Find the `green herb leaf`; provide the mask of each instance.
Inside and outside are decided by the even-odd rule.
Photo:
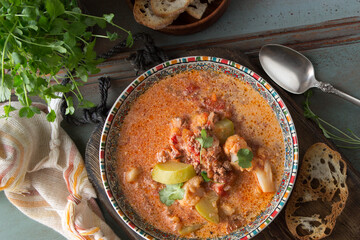
[[[119,35],[115,32],[111,33],[107,31],[106,33],[108,38],[109,38],[109,40],[113,41],[117,39],[118,39]]]
[[[95,107],[96,105],[90,101],[84,99],[80,102],[79,107],[84,108],[88,108]]]
[[[75,110],[75,108],[71,106],[72,107],[67,107],[65,113],[65,115],[69,115],[70,113],[70,115],[74,114]]]
[[[30,107],[22,107],[19,111],[19,116],[21,117],[25,117],[29,118],[33,117],[35,113],[33,111]]]
[[[94,18],[86,18],[84,21],[85,24],[90,27],[94,26],[97,22]]]
[[[213,138],[211,137],[207,137],[207,133],[205,129],[202,129],[201,132],[201,136],[200,138],[196,138],[196,140],[200,143],[201,147],[206,149],[212,146],[213,142]]]
[[[237,154],[238,160],[238,165],[243,168],[250,168],[252,165],[253,154],[251,150],[247,148],[243,148],[239,150]]]
[[[81,15],[81,9],[78,7],[74,7],[72,10],[72,12],[76,13],[80,13]]]
[[[212,146],[213,142],[213,138],[211,137],[207,137],[207,133],[205,129],[202,129],[201,132],[201,137],[195,139],[200,143],[201,147],[200,152],[200,164],[202,161],[202,150],[203,148],[206,149]]]
[[[61,46],[55,45],[54,46],[53,44],[52,49],[60,53],[66,53],[67,51],[67,49]]]
[[[56,84],[56,85],[51,86],[51,90],[54,92],[61,92],[66,93],[64,92],[69,92],[70,89],[68,85],[66,86],[60,84]]]
[[[54,110],[51,110],[47,115],[46,117],[49,122],[54,122],[56,117],[56,114]]]
[[[4,108],[4,113],[5,113],[4,117],[8,118],[10,115],[9,116],[10,112],[17,110],[15,109],[17,108],[15,108],[10,105],[5,105]]]
[[[185,190],[181,188],[183,185],[183,183],[178,183],[180,184],[165,185],[167,186],[163,189],[159,191],[160,201],[166,205],[167,206],[169,206],[173,204],[175,200],[179,200],[183,199],[185,192]]]
[[[96,19],[97,24],[101,29],[102,27],[102,29],[106,27],[106,21],[102,19]]]
[[[65,42],[68,46],[72,47],[76,45],[76,40],[74,35],[69,33],[70,32],[66,32],[64,35],[64,44]]]
[[[213,181],[209,178],[208,179],[207,172],[206,171],[202,171],[201,174],[201,175],[203,178],[205,182]]]
[[[60,0],[47,0],[45,4],[45,7],[48,13],[53,19],[62,14],[65,12],[64,6],[61,2]]]
[[[22,56],[18,53],[17,52],[13,52],[12,55],[13,60],[15,65],[18,64],[25,64],[26,62],[26,58]]]
[[[92,36],[92,33],[88,31],[83,34],[83,39],[87,41],[89,41]]]
[[[114,14],[112,13],[110,14],[104,14],[103,16],[105,20],[109,23],[112,23],[113,17],[114,19]]]
[[[128,35],[126,41],[126,46],[128,47],[132,47],[134,43],[134,38],[133,40],[132,33],[130,32],[128,32]]]
[[[81,35],[86,31],[87,25],[85,23],[81,22],[75,22],[70,25],[69,29],[68,29],[70,33],[75,35],[77,36]]]
[[[36,114],[40,114],[41,112],[39,108],[38,107],[30,106],[30,109]]]
[[[66,115],[70,114],[71,115],[75,112],[75,108],[73,106],[73,98],[71,97],[67,97],[66,99],[67,107],[65,113]]]
[[[11,94],[10,89],[5,86],[2,86],[0,83],[0,102],[2,102],[6,101],[10,98]]]
[[[42,15],[41,15],[38,21],[40,27],[41,27],[47,30],[49,26],[48,23],[48,18],[46,16]]]

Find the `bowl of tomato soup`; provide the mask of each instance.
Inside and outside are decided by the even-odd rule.
[[[284,206],[293,188],[298,166],[298,145],[295,127],[289,112],[280,96],[264,79],[250,69],[229,60],[207,56],[196,56],[175,59],[163,63],[147,71],[137,78],[122,92],[109,113],[102,132],[100,147],[100,166],[102,179],[109,199],[118,214],[128,226],[144,239],[250,239],[270,224]]]

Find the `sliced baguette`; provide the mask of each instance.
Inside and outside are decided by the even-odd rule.
[[[348,189],[346,183],[346,163],[338,152],[332,150],[326,145],[322,143],[316,143],[309,148],[305,154],[295,187],[287,205],[285,212],[287,225],[292,234],[299,239],[304,240],[309,240],[320,239],[331,234],[336,222],[336,219],[340,214],[344,208],[348,195]]]
[[[193,0],[150,0],[151,2],[151,8],[154,13],[158,16],[167,17],[176,15],[176,16],[185,11],[185,10],[192,1]]]
[[[134,16],[135,20],[139,23],[155,30],[161,29],[169,25],[176,19],[178,15],[174,15],[165,17],[161,17],[154,14],[151,9],[150,4],[150,0],[135,0],[133,11]]]
[[[201,1],[199,0],[193,0],[186,9],[186,12],[193,17],[197,19],[201,19],[208,5],[207,3],[201,3]]]

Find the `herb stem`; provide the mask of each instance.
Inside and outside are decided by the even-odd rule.
[[[352,130],[348,129],[347,129],[352,135],[355,139],[360,140],[360,137],[356,136],[354,132]]]
[[[56,76],[52,76],[57,84],[61,84],[58,80]],[[63,93],[63,95],[66,101],[68,100],[67,96],[65,96],[67,95]],[[77,95],[76,92],[72,91],[74,90],[69,90],[75,95]]]
[[[91,36],[100,38],[104,38],[108,39],[109,37],[104,35],[100,35],[94,34]]]
[[[9,34],[6,39],[5,44],[4,42],[4,47],[2,53],[2,57],[1,62],[2,66],[1,73],[2,78],[1,80],[1,84],[3,87],[4,83],[5,72],[4,65],[5,53],[7,45],[10,35],[11,34]]]
[[[66,14],[73,15],[78,15],[91,18],[102,20],[107,21],[102,17],[94,16],[82,13],[80,13],[69,11],[65,11]],[[111,20],[110,22],[106,21],[110,24],[125,32],[130,35],[131,33],[131,32],[114,23]]]
[[[20,14],[13,14],[15,15],[9,14],[2,14],[4,15],[0,15],[0,17],[12,16],[21,17],[25,17],[28,15]]]
[[[83,38],[76,36],[76,38],[82,41],[85,45],[89,45],[90,44],[83,39]]]
[[[2,52],[2,56],[1,63],[2,67],[1,72],[2,79],[1,80],[1,85],[3,88],[5,80],[5,75],[4,63],[5,59],[5,54],[8,42],[12,33],[15,28],[16,24],[17,26],[18,21],[16,21],[9,33],[5,41],[4,46]]]
[[[64,44],[70,51],[72,55],[76,55],[75,54],[72,49],[68,44],[64,43]]]
[[[304,113],[305,117],[309,118],[315,121],[319,127],[322,131],[326,138],[332,139],[341,143],[349,144],[351,146],[345,145],[337,145],[338,147],[352,149],[359,149],[360,147],[360,137],[356,135],[355,134],[354,132],[349,129],[347,129],[350,134],[348,134],[343,131],[339,129],[333,125],[322,119],[313,112],[310,108],[310,100],[309,100],[313,92],[309,90],[309,91],[305,93],[306,99],[304,105]],[[335,131],[331,132],[324,127],[327,127],[334,130]],[[335,134],[338,133],[338,135]]]
[[[342,131],[331,124],[320,118],[318,118],[319,120],[320,121],[332,128],[343,135],[351,139],[354,139],[351,137],[347,134]]]
[[[52,76],[53,80],[54,79],[56,83],[60,85],[60,83],[56,77],[57,76]],[[62,94],[64,97],[66,101],[67,99],[67,98],[65,94],[63,93]]]
[[[25,96],[25,100],[26,100],[27,107],[29,107],[29,103],[27,93],[26,87],[24,83],[23,82],[23,87]]]
[[[65,68],[67,71],[71,80],[73,83],[78,93],[78,95],[74,93],[79,99],[81,102],[83,99],[83,97],[74,78],[72,74],[69,69],[65,67]]]
[[[26,40],[22,38],[18,37],[15,35],[11,33],[10,33],[13,37],[20,41],[30,44],[41,47],[46,47],[51,48],[54,46],[50,45],[46,45],[32,42]]]

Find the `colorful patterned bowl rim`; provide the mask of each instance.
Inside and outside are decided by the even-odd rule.
[[[294,186],[298,167],[299,150],[297,136],[294,124],[287,107],[277,92],[261,77],[251,70],[239,64],[232,61],[220,58],[207,56],[191,56],[170,60],[156,66],[145,72],[137,78],[123,91],[114,104],[107,118],[101,135],[99,156],[101,176],[107,196],[116,212],[127,225],[140,236],[145,239],[173,239],[175,236],[164,233],[158,230],[141,220],[133,211],[129,205],[125,203],[124,197],[120,190],[116,174],[112,170],[116,164],[110,154],[108,148],[115,144],[112,139],[112,128],[117,129],[114,125],[114,119],[123,119],[129,108],[129,102],[134,101],[140,95],[150,86],[164,77],[175,73],[193,69],[198,70],[216,71],[235,76],[240,80],[245,81],[261,94],[272,108],[280,125],[284,139],[285,151],[284,171],[281,183],[271,202],[264,211],[257,216],[253,222],[225,236],[216,238],[217,239],[237,239],[246,240],[252,238],[265,228],[272,222],[282,209],[287,201]]]

